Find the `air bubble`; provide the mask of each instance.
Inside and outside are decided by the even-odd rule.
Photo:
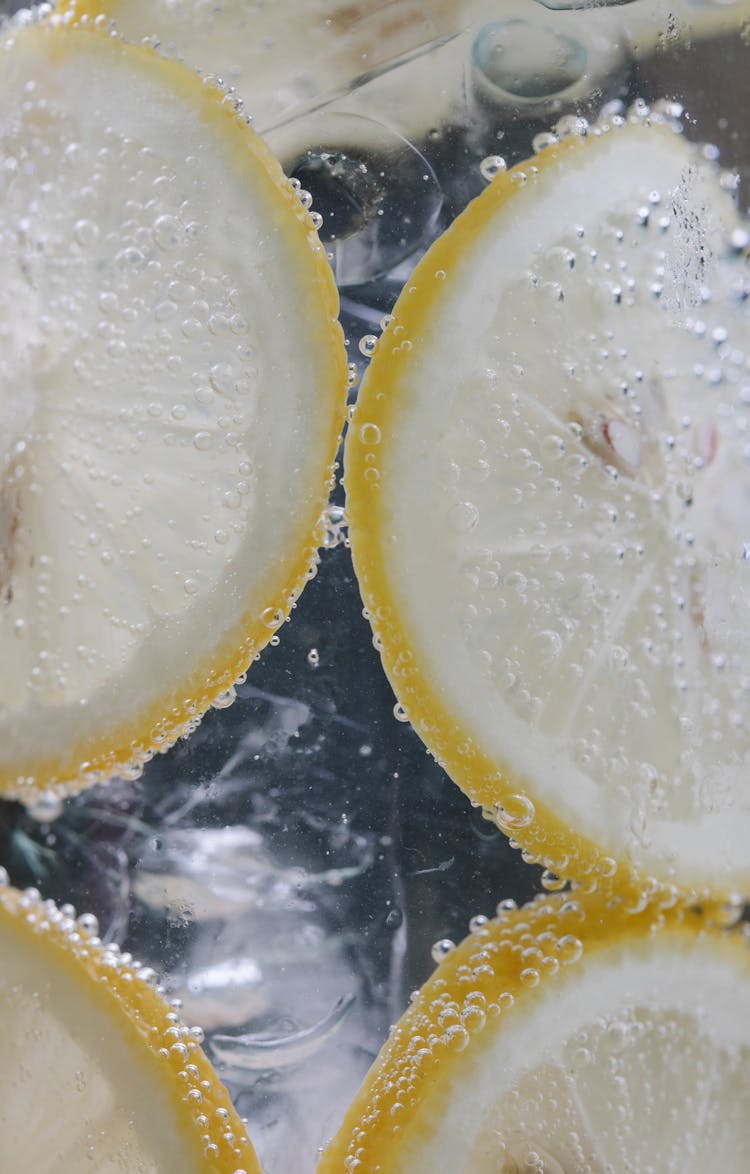
[[[559,141],[556,135],[550,132],[540,132],[532,139],[532,148],[535,154],[540,153],[549,147],[554,145]]]
[[[448,515],[451,529],[456,533],[467,533],[473,530],[478,524],[480,515],[478,508],[471,501],[457,502],[450,509]]]
[[[277,608],[270,607],[265,609],[261,614],[261,619],[264,625],[269,628],[274,630],[280,627],[284,620],[283,613]]]
[[[712,920],[726,930],[736,925],[743,915],[744,909],[744,900],[738,895],[732,895],[727,900],[716,906],[711,910]]]
[[[557,949],[561,961],[565,964],[571,964],[579,960],[583,953],[583,945],[579,938],[572,935],[564,935],[558,940]]]
[[[365,357],[370,358],[374,355],[378,344],[378,337],[372,334],[366,334],[360,338],[358,345],[360,351]]]
[[[237,695],[234,686],[229,687],[212,701],[212,707],[216,709],[225,709],[231,706],[236,699]]]
[[[367,446],[375,446],[379,444],[381,440],[381,432],[379,427],[372,423],[364,423],[359,430],[359,436],[362,443]]]
[[[464,1026],[460,1025],[455,1025],[448,1028],[443,1035],[443,1041],[445,1045],[455,1051],[462,1051],[470,1044],[470,1035]]]
[[[586,118],[570,114],[564,116],[557,121],[554,129],[558,138],[579,137],[585,137],[589,129],[589,124]]]
[[[393,907],[388,912],[385,919],[385,927],[392,930],[398,929],[403,923],[403,913],[401,909],[397,907]]]
[[[466,1029],[471,1032],[476,1032],[482,1030],[486,1023],[486,1016],[485,1011],[479,1006],[473,1005],[466,1006],[461,1015],[461,1022]]]
[[[431,948],[431,957],[435,963],[439,963],[445,959],[455,948],[455,942],[447,938],[436,941]]]
[[[94,244],[98,238],[99,234],[99,230],[96,223],[87,219],[80,219],[74,224],[73,234],[77,243],[83,247],[88,247]]]
[[[64,808],[63,799],[51,792],[40,794],[32,803],[27,805],[27,813],[39,823],[48,824],[53,822],[60,817]]]
[[[227,363],[217,363],[212,366],[209,372],[209,381],[214,391],[222,395],[231,396],[236,392],[237,388],[236,382],[233,375],[231,366]]]
[[[164,215],[157,218],[153,227],[153,238],[158,247],[164,251],[173,251],[179,247],[182,237],[182,231],[179,221],[171,215]]]
[[[557,460],[564,456],[566,452],[566,446],[563,437],[556,434],[549,434],[542,439],[541,446],[542,452],[545,458],[551,461]]]
[[[531,800],[526,796],[519,794],[510,795],[502,804],[496,804],[493,809],[493,817],[502,830],[510,833],[528,827],[533,821],[535,817],[535,809]]]
[[[78,916],[77,923],[80,928],[90,935],[97,936],[99,933],[99,923],[97,917],[93,914],[89,913],[85,913]]]
[[[496,907],[496,914],[498,918],[503,919],[507,918],[509,914],[517,911],[518,907],[517,902],[510,897],[499,902]]]
[[[541,884],[546,891],[555,892],[563,890],[566,886],[568,882],[566,878],[558,875],[550,869],[545,869],[542,874],[541,879]]]
[[[502,156],[496,155],[490,155],[483,159],[480,164],[480,172],[482,176],[487,182],[491,182],[499,174],[507,170],[507,165],[506,161]]]

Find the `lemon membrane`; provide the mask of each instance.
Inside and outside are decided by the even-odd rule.
[[[402,710],[455,780],[534,858],[572,877],[646,875],[690,889],[748,892],[750,817],[748,704],[750,608],[748,417],[750,398],[746,249],[749,236],[735,209],[728,177],[675,126],[640,106],[623,126],[602,122],[586,139],[566,138],[493,182],[430,250],[404,290],[367,373],[346,449],[346,481],[354,560],[368,614]]]
[[[313,570],[344,411],[346,364],[335,286],[311,216],[269,152],[222,92],[150,48],[129,46],[83,17],[52,15],[38,20],[26,13],[3,28],[0,58],[0,230],[4,270],[0,298],[0,774],[4,792],[22,798],[55,786],[73,789],[120,771],[134,773],[153,751],[167,746],[228,690],[280,627]]]
[[[478,1174],[562,1173],[637,1170],[671,1174],[712,1169],[745,1169],[750,1161],[750,1129],[747,1111],[750,1095],[750,958],[745,935],[712,927],[695,911],[649,907],[634,916],[608,907],[598,894],[578,901],[559,893],[490,920],[476,918],[471,935],[444,959],[396,1025],[318,1167],[318,1173],[423,1174],[439,1169]]]
[[[260,1167],[244,1126],[200,1046],[201,1031],[188,1027],[154,989],[154,973],[98,938],[95,918],[41,899],[37,890],[19,891],[10,887],[2,869],[0,894],[0,1014],[2,1018],[3,1060],[0,1082],[0,1166],[7,1171],[34,1170],[70,1174],[89,1168],[102,1172],[128,1170],[162,1174],[201,1170],[207,1174],[260,1174]]]

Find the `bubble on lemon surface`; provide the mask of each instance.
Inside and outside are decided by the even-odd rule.
[[[499,174],[507,170],[507,163],[503,156],[496,155],[491,155],[484,158],[480,164],[480,171],[483,177],[486,181],[490,182]]]
[[[527,828],[533,822],[535,815],[535,808],[533,803],[526,795],[516,794],[507,797],[503,802],[494,806],[493,813],[495,820],[502,829],[509,833]]]

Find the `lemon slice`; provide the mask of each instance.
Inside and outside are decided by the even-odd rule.
[[[263,133],[349,92],[360,79],[365,79],[456,33],[459,26],[453,0],[434,0],[429,12],[416,0],[374,6],[365,0],[236,0],[223,0],[220,5],[208,0],[60,0],[59,8],[113,19],[124,36],[134,42],[153,37],[201,72],[215,74],[238,91],[246,103],[255,128]]]
[[[254,1150],[225,1090],[199,1046],[201,1031],[187,1027],[153,987],[153,973],[97,938],[95,919],[85,915],[76,921],[73,909],[42,900],[34,889],[22,893],[5,885],[0,888],[0,1015],[2,1019],[3,1061],[0,1077],[0,1167],[7,1171],[31,1170],[59,1174],[78,1174],[85,1169],[166,1174],[199,1170],[214,1174],[261,1174]]]
[[[223,95],[182,66],[67,17],[36,21],[27,14],[5,30],[0,68],[0,273],[0,776],[3,792],[25,798],[40,788],[75,787],[130,770],[190,728],[210,703],[219,701],[287,617],[315,561],[345,404],[346,366],[334,284],[310,216],[266,149]]]
[[[648,874],[662,882],[723,892],[750,887],[750,726],[746,719],[750,685],[750,469],[746,429],[750,421],[746,233],[714,165],[668,125],[651,125],[643,110],[622,127],[599,125],[586,141],[565,139],[492,184],[429,251],[403,293],[368,371],[346,446],[346,482],[354,561],[364,599],[400,709],[455,780],[532,856],[573,877]]]
[[[440,1170],[478,1174],[601,1174],[624,1171],[695,1172],[712,1169],[744,1170],[750,1162],[750,1126],[746,1111],[750,1089],[750,957],[744,936],[708,928],[697,914],[674,909],[664,913],[651,908],[633,916],[607,908],[599,897],[578,902],[559,894],[481,926],[440,964],[394,1029],[319,1166],[318,1174],[358,1171],[419,1174]]]

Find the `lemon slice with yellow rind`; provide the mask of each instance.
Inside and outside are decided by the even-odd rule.
[[[67,15],[37,20],[27,14],[4,28],[0,67],[0,236],[3,242],[0,323],[0,778],[4,793],[29,798],[40,789],[77,787],[138,766],[191,727],[210,704],[222,698],[287,617],[314,565],[345,406],[346,365],[334,283],[312,221],[274,159],[225,96],[183,66]]]
[[[153,974],[98,938],[94,919],[41,899],[34,889],[22,893],[5,885],[0,886],[0,1014],[2,1018],[3,1062],[0,1077],[0,1169],[77,1174],[87,1168],[102,1173],[126,1170],[147,1173],[261,1174],[244,1125],[199,1045],[200,1032],[186,1026],[153,987]]]
[[[738,220],[726,177],[675,129],[640,108],[624,126],[599,124],[586,140],[564,139],[492,184],[429,251],[401,296],[365,379],[346,449],[346,483],[355,569],[386,668],[405,714],[448,772],[531,856],[573,877],[649,875],[690,890],[749,891],[750,644],[749,510],[750,336],[745,228]]]
[[[421,1174],[444,1169],[460,1174],[598,1174],[631,1170],[678,1174],[715,1169],[743,1170],[750,1161],[750,1126],[746,1112],[750,1090],[750,955],[744,934],[712,928],[695,912],[649,908],[634,916],[609,907],[598,895],[578,901],[560,893],[488,923],[480,917],[472,934],[440,964],[394,1029],[318,1168],[318,1174]]]

